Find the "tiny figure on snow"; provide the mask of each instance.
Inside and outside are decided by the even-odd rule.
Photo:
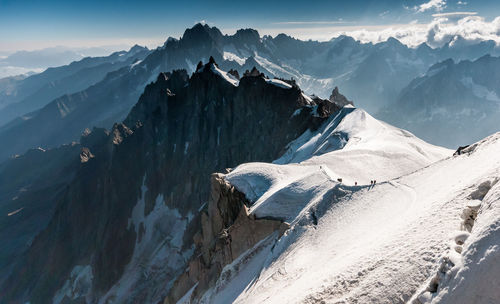
[[[355,181],[355,186],[357,186],[357,181]]]

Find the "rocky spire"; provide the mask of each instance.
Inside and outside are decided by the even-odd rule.
[[[334,103],[335,104],[340,107],[343,107],[347,105],[353,105],[353,102],[348,100],[344,95],[340,94],[338,87],[335,87],[331,94],[329,98],[330,102]]]

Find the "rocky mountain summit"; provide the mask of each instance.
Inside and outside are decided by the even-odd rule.
[[[362,43],[347,36],[341,36],[325,42],[299,40],[283,34],[274,37],[261,35],[254,29],[240,29],[233,35],[223,35],[219,29],[203,24],[197,24],[185,31],[181,38],[168,38],[163,46],[151,51],[135,47],[125,53],[120,52],[105,58],[87,58],[64,67],[52,69],[25,79],[0,81],[0,104],[10,103],[0,113],[0,140],[5,148],[0,151],[0,161],[34,148],[52,148],[71,141],[77,141],[84,128],[100,127],[111,128],[114,122],[125,119],[147,84],[151,83],[161,71],[184,69],[190,74],[196,71],[196,64],[200,61],[207,62],[211,55],[224,71],[235,70],[240,75],[254,67],[271,78],[293,79],[308,94],[315,94],[322,98],[328,98],[334,85],[340,87],[345,95],[370,112],[374,112],[395,101],[399,93],[414,79],[425,73],[432,64],[449,58],[474,60],[486,54],[500,54],[499,49],[494,43],[486,42],[470,45],[466,44],[448,45],[434,49],[424,44],[416,48],[409,48],[393,38],[380,43]]]
[[[8,279],[3,282],[1,291],[7,301],[31,301],[35,303],[79,301],[157,302],[168,296],[174,299],[183,292],[182,275],[192,258],[203,252],[204,283],[210,286],[223,266],[265,235],[281,227],[281,222],[254,219],[245,215],[245,205],[228,203],[239,197],[236,192],[213,180],[210,186],[210,174],[250,161],[272,161],[280,156],[290,142],[309,130],[313,131],[342,107],[332,101],[306,96],[293,81],[265,78],[256,70],[239,78],[221,69],[213,58],[190,76],[183,69],[157,75],[156,81],[148,85],[124,122],[115,124],[111,130],[95,129],[84,133],[72,163],[79,163],[69,184],[53,198],[55,210],[45,229],[37,235],[23,255],[19,255]],[[231,223],[254,220],[256,235],[233,248],[233,255],[225,258],[218,253],[222,249],[212,243]],[[218,199],[210,195],[210,187],[220,188]],[[344,100],[337,90],[335,100]]]

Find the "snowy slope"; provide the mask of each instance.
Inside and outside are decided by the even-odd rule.
[[[308,131],[292,143],[284,155],[273,164],[257,163],[243,164],[227,176],[227,180],[247,195],[250,200],[255,202],[250,211],[261,217],[269,216],[291,221],[295,218],[305,205],[319,199],[327,192],[339,187],[337,179],[341,178],[344,185],[369,185],[371,180],[384,181],[418,169],[451,154],[450,150],[430,145],[422,141],[405,131],[393,127],[375,119],[363,110],[350,107],[346,107],[336,115],[331,117],[316,133]]]
[[[257,217],[269,216],[286,219],[292,226],[280,239],[270,236],[246,255],[253,257],[243,264],[227,266],[215,288],[206,293],[201,302],[222,303],[338,303],[401,303],[405,302],[468,303],[496,303],[500,298],[499,287],[500,217],[500,183],[496,184],[500,174],[500,132],[471,147],[469,153],[453,157],[451,151],[426,144],[408,133],[377,121],[359,109],[343,109],[344,113],[328,122],[314,134],[305,135],[292,144],[288,155],[272,164],[243,164],[225,177],[254,203],[251,210]],[[375,187],[369,184],[369,179],[378,179]],[[338,177],[343,177],[343,183],[335,182]]]

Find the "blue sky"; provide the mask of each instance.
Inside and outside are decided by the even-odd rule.
[[[224,32],[231,33],[237,28],[248,27],[258,28],[263,34],[275,34],[282,31],[305,38],[310,34],[313,39],[318,38],[327,27],[329,31],[352,29],[357,30],[364,28],[371,29],[414,23],[429,23],[434,19],[433,14],[452,12],[474,12],[488,20],[500,15],[500,5],[497,0],[461,0],[392,0],[364,1],[360,0],[342,1],[329,0],[313,1],[284,1],[280,0],[228,1],[217,0],[213,1],[111,1],[107,0],[73,1],[0,0],[0,51],[41,48],[55,45],[84,46],[128,44],[133,41],[143,44],[159,44],[169,36],[179,37],[185,29],[202,20],[218,27]]]

